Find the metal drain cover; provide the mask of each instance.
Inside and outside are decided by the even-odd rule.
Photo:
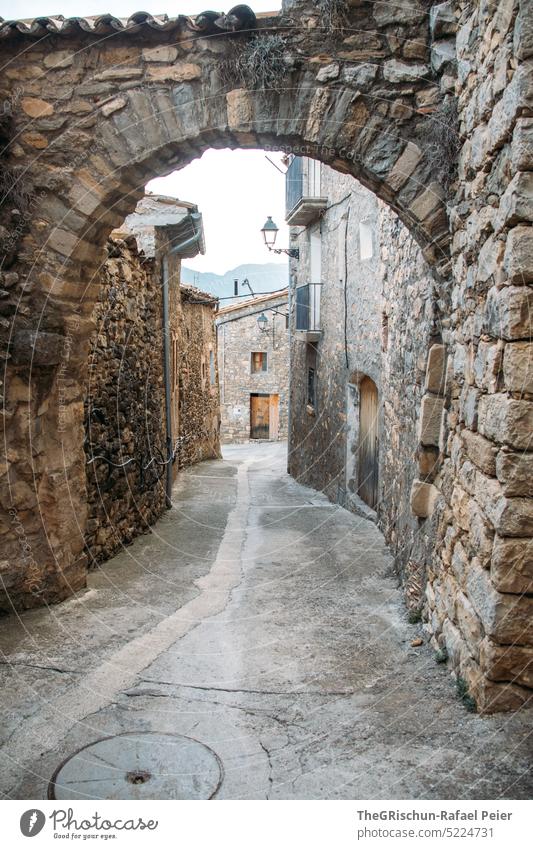
[[[49,785],[48,794],[49,799],[64,800],[80,798],[107,799],[211,799],[217,791],[222,781],[222,765],[218,757],[210,748],[196,740],[184,736],[164,733],[133,732],[101,739],[84,747],[65,760],[57,769]]]

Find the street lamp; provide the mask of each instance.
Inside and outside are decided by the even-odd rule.
[[[262,232],[265,244],[270,251],[279,254],[286,253],[290,258],[299,259],[299,248],[291,248],[283,249],[274,247],[279,229],[276,225],[271,216],[268,216],[266,222],[261,231]]]
[[[264,312],[262,312],[257,319],[257,323],[259,328],[261,332],[267,332],[268,328],[268,319]]]

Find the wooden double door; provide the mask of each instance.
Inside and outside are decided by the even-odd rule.
[[[250,396],[250,438],[255,439],[277,439],[279,432],[279,394],[261,394],[257,393]]]

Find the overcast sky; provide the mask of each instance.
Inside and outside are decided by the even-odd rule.
[[[225,272],[243,263],[284,262],[286,258],[267,253],[260,231],[268,215],[272,215],[279,228],[278,242],[281,247],[288,247],[288,231],[284,222],[284,178],[266,158],[263,151],[236,151],[224,150],[208,152],[182,170],[150,183],[149,190],[196,203],[203,215],[207,250],[206,255],[187,262],[189,266],[201,271]],[[170,3],[166,0],[0,0],[0,16],[6,19],[23,18],[61,14],[66,17],[95,15],[110,12],[116,16],[125,17],[139,10],[159,14],[166,12],[170,17],[179,14],[194,14],[212,7],[227,10],[234,4],[231,0],[211,4],[206,0],[187,0],[177,3]],[[269,11],[280,8],[282,0],[253,0],[254,11]],[[280,154],[268,154],[280,164]]]

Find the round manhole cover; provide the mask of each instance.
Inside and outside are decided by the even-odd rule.
[[[119,735],[102,739],[90,744],[73,754],[58,767],[49,785],[48,798],[58,800],[81,798],[110,799],[210,799],[216,794],[222,779],[222,765],[217,755],[207,746],[194,739],[174,734],[137,732]]]

